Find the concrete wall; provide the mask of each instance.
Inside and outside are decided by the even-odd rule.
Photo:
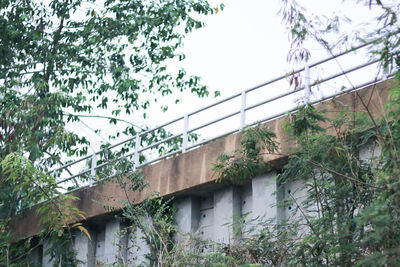
[[[48,240],[45,240],[43,246],[43,254],[41,258],[42,258],[42,266],[45,267],[52,267],[54,264],[54,260],[51,259],[51,256],[46,253],[50,247],[50,242],[49,244]]]
[[[256,177],[250,183],[243,186],[236,186],[230,185],[218,187],[213,190],[202,192],[196,195],[189,195],[178,197],[174,200],[177,208],[176,221],[179,231],[176,237],[177,242],[183,242],[188,238],[187,234],[193,234],[203,239],[224,243],[232,243],[241,238],[246,237],[257,232],[260,227],[260,222],[267,223],[275,223],[275,218],[278,213],[276,202],[278,197],[275,193],[277,186],[275,177],[277,172],[269,172],[269,173]],[[84,226],[90,232],[91,240],[85,233],[78,231],[74,232],[74,243],[78,261],[82,262],[81,266],[92,267],[115,263],[124,263],[130,266],[149,265],[146,255],[150,253],[144,233],[139,228],[133,228],[117,219],[109,219],[105,220],[98,220]],[[42,258],[42,266],[49,266],[53,264],[44,253],[48,247],[46,240],[42,251],[38,250],[31,256],[32,262]],[[239,232],[231,226],[238,223],[244,224],[246,228]],[[151,225],[151,218],[146,218],[142,223],[146,225]]]
[[[179,231],[176,237],[176,242],[185,242],[189,235],[195,235],[205,240],[228,244],[255,234],[265,225],[276,225],[281,220],[292,220],[304,218],[299,209],[307,195],[307,189],[304,181],[298,180],[285,184],[279,184],[276,171],[272,171],[253,178],[249,183],[242,186],[227,185],[223,186],[216,186],[207,190],[180,196],[174,199],[177,209],[175,220]],[[148,266],[150,263],[146,256],[150,253],[145,234],[138,228],[133,227],[116,219],[99,220],[86,227],[90,233],[92,241],[83,232],[74,232],[75,248],[78,260],[82,261],[82,266],[95,267],[104,264],[123,263],[129,266]],[[34,250],[29,257],[32,263],[42,262],[42,266],[52,266],[53,263],[45,253],[49,243],[45,241],[42,249],[39,247]],[[371,143],[360,148],[360,160],[369,161],[376,158],[380,152],[379,147]],[[285,199],[291,199],[294,203],[288,207],[282,208],[276,204]],[[302,211],[311,217],[317,208],[312,206]],[[150,218],[144,218],[141,224],[151,227],[152,223]],[[310,229],[305,228],[299,230],[299,235]],[[242,229],[233,227],[241,224]],[[212,248],[205,246],[203,251]]]
[[[28,256],[28,260],[31,264],[32,267],[41,266],[42,266],[42,264],[43,258],[42,260],[43,254],[43,246],[38,244],[35,244],[33,248],[30,252]]]
[[[159,192],[160,196],[180,195],[199,186],[206,186],[214,183],[216,178],[212,170],[212,165],[220,153],[232,151],[240,147],[241,132],[214,141],[180,155],[143,167],[143,171],[149,186],[141,192],[130,192],[128,197],[138,204],[147,197],[151,197],[154,192]],[[334,115],[345,107],[357,111],[364,111],[365,109],[359,97],[366,103],[374,116],[382,117],[383,111],[382,103],[387,102],[387,88],[393,85],[393,81],[387,81],[366,88],[354,93],[349,93],[336,98],[335,101],[328,101],[317,105],[317,109],[329,109],[329,115]],[[121,208],[125,199],[125,195],[122,189],[115,183],[108,183],[88,188],[84,188],[73,193],[80,200],[73,203],[85,213],[87,219],[98,217],[108,212],[103,206],[109,206]],[[33,236],[37,234],[41,228],[36,210],[32,208],[26,216],[16,216],[13,221],[13,229],[16,238]],[[282,155],[273,155],[266,153],[264,157],[265,162],[278,163],[285,159],[290,152],[288,148],[295,145],[289,142],[287,137],[282,128],[285,119],[280,118],[269,122],[265,124],[270,130],[276,133]],[[97,204],[104,203],[104,205]]]
[[[277,202],[289,197],[300,203],[305,199],[306,188],[302,180],[283,185],[276,181],[276,172],[270,172],[252,179],[249,184],[242,186],[235,186],[228,184],[216,184],[212,168],[218,154],[232,151],[240,146],[240,132],[215,141],[176,157],[171,158],[143,168],[149,187],[142,192],[129,193],[129,197],[138,203],[155,192],[160,192],[160,196],[174,196],[178,209],[176,220],[180,232],[177,236],[177,242],[184,242],[186,233],[196,234],[203,239],[225,243],[231,243],[255,233],[259,230],[262,224],[276,224],[281,220],[300,215],[296,205],[283,209],[276,207]],[[83,266],[93,266],[120,262],[135,266],[149,263],[145,255],[150,252],[145,240],[145,235],[140,229],[130,228],[127,232],[121,231],[127,226],[115,219],[100,220],[95,218],[103,218],[108,212],[99,203],[115,207],[121,207],[125,196],[118,185],[111,183],[80,190],[73,194],[81,199],[75,203],[77,207],[86,213],[87,221],[91,223],[87,227],[91,233],[92,241],[81,233],[75,233],[75,248],[79,259],[83,262]],[[372,113],[380,117],[382,113],[381,103],[386,102],[388,82],[359,91],[359,95],[367,100]],[[277,134],[277,140],[281,145],[281,150],[284,155],[265,155],[265,161],[279,166],[288,155],[288,147],[295,145],[288,142],[282,128],[283,118],[265,124]],[[19,217],[14,218],[14,228],[16,237],[34,236],[40,229],[37,214],[33,208],[25,218]],[[355,94],[348,94],[338,98],[334,103],[328,102],[319,104],[318,108],[331,110],[331,115],[345,107],[349,107],[353,110],[362,110],[362,106]],[[44,242],[43,248],[31,253],[32,261],[41,262],[43,266],[50,266],[51,262],[45,252],[49,243]],[[380,151],[376,147],[371,145],[360,150],[360,159],[369,160]],[[241,221],[245,227],[240,231],[233,230],[232,225]]]

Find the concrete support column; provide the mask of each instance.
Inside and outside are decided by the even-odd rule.
[[[230,186],[214,192],[214,233],[213,240],[219,242],[227,243],[231,243],[236,237],[231,224],[234,223],[234,218],[240,216],[240,199],[239,190],[234,186]]]
[[[252,207],[253,205],[252,213],[254,224],[256,225],[255,230],[259,230],[262,226],[262,222],[265,222],[274,218],[276,218],[277,214],[276,199],[275,191],[277,190],[276,176],[276,172],[269,172],[269,173],[256,177],[252,179]]]
[[[285,199],[287,198],[286,191],[286,185],[279,182],[278,181],[277,188],[277,195],[276,200],[277,198],[277,203],[281,204],[284,203]],[[280,224],[285,220],[287,219],[287,207],[283,207],[282,205],[278,206],[277,207],[277,223]]]
[[[139,228],[137,226],[132,232],[131,230],[129,234],[128,245],[128,254],[127,258],[128,258],[127,262],[128,266],[137,266],[141,265],[144,266],[148,266],[150,263],[146,256],[148,254],[151,252],[150,248],[147,243],[144,232]]]
[[[200,200],[196,197],[192,196],[188,196],[177,200],[176,202],[177,206],[177,212],[175,218],[178,228],[177,241],[179,242],[184,240],[186,233],[195,233],[199,227],[200,213]]]
[[[80,262],[82,263],[78,266],[82,266],[93,267],[95,266],[94,258],[95,252],[95,245],[94,240],[97,240],[95,239],[95,235],[92,231],[91,233],[90,231],[91,241],[86,234],[80,231],[76,233],[74,244],[76,253],[76,259]]]
[[[35,248],[29,253],[28,258],[29,263],[33,265],[34,266],[38,266],[42,265],[43,247],[40,245]]]
[[[45,267],[53,267],[54,263],[54,260],[51,260],[51,256],[47,254],[48,248],[49,250],[51,246],[48,240],[46,239],[45,238],[43,245],[43,249],[42,266]]]
[[[254,226],[252,220],[252,208],[253,210],[252,201],[252,185],[250,184],[246,184],[248,185],[244,185],[241,189],[241,204],[240,202],[241,208],[241,213],[242,235],[243,239],[251,236],[252,232]]]
[[[120,247],[120,240],[121,236],[120,229],[120,224],[119,220],[114,220],[107,222],[105,225],[105,232],[104,253],[104,263],[107,264],[111,264],[117,262],[120,255],[119,251]]]
[[[213,240],[214,234],[214,194],[208,194],[201,197],[200,201],[199,214],[200,216],[198,228],[195,232],[198,232],[200,238],[206,240]]]
[[[301,180],[297,180],[290,183],[285,186],[285,190],[286,198],[287,198],[292,201],[292,205],[290,205],[287,209],[288,218],[292,217],[296,218],[300,217],[304,217],[303,216],[299,209],[303,209],[303,212],[308,214],[312,209],[306,209],[303,204],[307,197],[307,190],[306,186],[305,181]]]
[[[368,142],[368,143],[360,147],[359,153],[359,157],[360,161],[363,161],[369,163],[373,163],[378,159],[382,152],[380,146],[375,142]]]

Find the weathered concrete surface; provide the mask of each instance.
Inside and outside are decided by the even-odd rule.
[[[177,212],[176,210],[175,220],[178,228],[180,232],[178,233],[177,240],[182,242],[186,237],[181,233],[193,233],[197,230],[199,226],[200,216],[200,198],[193,196],[186,196],[188,197],[181,198],[176,200],[176,204]]]
[[[220,153],[232,151],[240,146],[241,133],[237,133],[214,141],[181,155],[164,160],[154,164],[143,167],[143,171],[149,185],[143,192],[130,192],[129,197],[134,203],[138,203],[148,196],[155,192],[159,192],[161,196],[175,195],[196,187],[206,185],[215,182],[215,177],[212,171],[212,165]],[[386,81],[354,93],[349,93],[336,98],[335,100],[322,103],[316,106],[320,109],[328,109],[331,116],[345,108],[353,110],[365,112],[365,106],[368,106],[372,114],[379,117],[383,115],[383,104],[387,99],[387,88],[393,85],[394,81]],[[88,219],[107,213],[107,212],[100,203],[118,208],[122,207],[122,201],[126,200],[125,193],[117,184],[111,182],[103,185],[97,185],[91,188],[84,188],[71,194],[78,197],[81,200],[75,202],[76,206],[83,211]],[[277,136],[277,141],[280,143],[281,155],[272,155],[266,154],[263,159],[267,162],[278,162],[286,158],[288,152],[288,148],[293,145],[289,141],[282,127],[285,120],[283,117],[269,122],[265,124],[270,130],[275,132]],[[15,218],[14,231],[17,238],[32,236],[38,233],[40,229],[38,222],[38,216],[34,208],[25,217],[21,216]]]
[[[119,245],[121,236],[120,231],[120,224],[119,220],[114,220],[110,221],[105,224],[105,241],[104,258],[104,262],[102,263],[109,264],[113,264],[111,263],[117,262],[119,256],[120,257],[121,256],[119,252]]]
[[[82,263],[78,266],[83,266],[94,267],[95,247],[96,245],[93,239],[95,239],[95,234],[91,231],[90,230],[90,235],[92,239],[92,240],[84,233],[83,232],[79,232],[75,234],[74,244],[74,248],[77,254],[76,255],[76,259]]]
[[[277,215],[276,198],[275,193],[277,189],[277,183],[275,177],[277,172],[269,172],[269,173],[256,177],[252,179],[252,217],[255,222],[261,221],[263,222],[274,219]],[[257,225],[254,229],[262,228],[262,225]]]
[[[250,182],[249,184],[246,184],[241,187],[241,195],[240,202],[241,214],[240,212],[241,217],[243,230],[242,233],[242,237],[245,238],[250,236],[254,225],[252,218],[253,218],[253,186]]]
[[[213,240],[222,243],[232,243],[237,237],[232,226],[234,224],[234,220],[241,216],[240,200],[239,189],[235,186],[230,186],[223,189],[214,192],[214,218],[213,227],[214,229]]]
[[[128,247],[127,260],[128,266],[148,266],[150,263],[146,256],[146,255],[151,253],[151,250],[149,246],[146,241],[145,231],[144,233],[138,226],[136,229],[131,229],[135,231],[129,232],[128,243]],[[146,223],[150,225],[150,218],[146,218],[142,223]]]
[[[200,205],[200,216],[199,225],[197,231],[195,231],[202,239],[213,240],[214,234],[214,194],[209,194],[201,198]]]
[[[28,258],[28,261],[34,266],[41,266],[42,264],[43,251],[43,247],[41,246],[36,246],[29,254],[27,258]]]
[[[50,248],[51,246],[50,242],[46,239],[47,240],[44,240],[43,248],[42,265],[44,267],[51,267],[55,264],[54,259],[52,261],[51,255],[48,255],[47,252]]]

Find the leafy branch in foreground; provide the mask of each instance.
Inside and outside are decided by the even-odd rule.
[[[235,152],[231,154],[227,154],[223,153],[219,155],[213,167],[213,171],[217,177],[217,181],[221,181],[223,179],[228,179],[236,184],[241,184],[267,170],[267,166],[263,160],[261,152],[272,154],[277,153],[278,145],[275,141],[276,136],[275,133],[269,131],[267,127],[253,127],[255,128],[250,128],[245,131],[240,143],[242,148],[235,150]]]
[[[368,110],[354,113],[346,109],[330,118],[310,106],[301,108],[286,121],[286,131],[295,145],[276,181],[280,185],[277,194],[285,192],[277,207],[285,216],[280,219],[278,228],[274,223],[264,225],[259,233],[240,242],[241,252],[235,258],[234,263],[240,263],[244,254],[244,244],[252,244],[245,249],[253,252],[254,258],[247,259],[248,263],[259,263],[275,266],[397,266],[400,262],[398,243],[400,239],[397,221],[400,219],[399,182],[400,173],[397,167],[399,160],[399,122],[398,111],[400,106],[399,97],[399,80],[390,90],[390,98],[385,106],[386,113],[383,118],[371,118]],[[244,159],[233,164],[224,164],[218,163],[220,179],[231,178],[227,174],[253,174],[259,169],[251,161]],[[255,151],[243,145],[241,150],[235,151],[239,155],[248,155]],[[261,144],[268,138],[261,135],[252,136]],[[276,251],[275,258],[271,255],[263,257],[269,249]],[[253,162],[262,156],[263,150],[254,155]],[[378,155],[371,152],[371,149],[381,151]],[[266,241],[262,239],[265,233],[269,233]],[[379,135],[386,141],[382,143]],[[289,228],[292,234],[288,235]],[[251,243],[254,238],[257,242]],[[300,191],[303,196],[299,198]]]
[[[169,63],[183,60],[185,56],[182,52],[183,39],[186,34],[205,25],[195,15],[207,15],[216,13],[219,9],[211,7],[207,1],[173,1],[169,0],[151,1],[119,1],[113,0],[100,2],[76,0],[70,1],[51,0],[48,4],[38,1],[19,1],[3,1],[0,5],[0,25],[3,30],[0,34],[0,98],[2,119],[0,123],[0,155],[2,159],[9,153],[16,152],[27,155],[30,160],[43,169],[49,168],[64,156],[81,155],[87,153],[87,146],[90,141],[80,134],[67,130],[67,125],[75,121],[79,121],[82,116],[93,116],[93,110],[102,118],[113,124],[130,121],[135,122],[138,115],[145,114],[150,105],[161,97],[188,90],[200,97],[206,97],[209,93],[205,86],[200,84],[200,78],[196,76],[189,76],[184,69],[174,71],[167,67]],[[135,124],[128,124],[115,131],[112,135],[117,136],[121,134],[132,136],[141,131]],[[52,155],[50,159],[44,159],[44,152]]]
[[[0,223],[1,227],[0,242],[4,248],[0,253],[0,263],[9,266],[19,266],[25,262],[27,256],[31,251],[33,246],[30,239],[20,241],[15,239],[11,231],[12,227],[11,223],[14,216],[23,216],[30,209],[35,209],[39,217],[39,222],[41,229],[39,236],[39,243],[42,244],[45,236],[51,248],[46,252],[57,262],[62,261],[64,266],[76,266],[77,263],[74,256],[72,230],[76,228],[86,233],[88,232],[84,227],[79,224],[69,225],[74,221],[85,219],[84,215],[71,201],[78,199],[70,195],[65,195],[60,193],[55,178],[48,175],[35,168],[29,160],[22,156],[15,153],[7,156],[1,163],[1,178],[0,182],[2,199],[14,199],[10,202],[2,201],[0,207],[1,218]],[[8,184],[14,184],[12,191],[4,190]]]
[[[45,174],[50,169],[63,164],[66,158],[73,158],[87,154],[90,141],[83,134],[67,128],[73,123],[85,116],[93,116],[94,111],[101,118],[115,125],[122,121],[126,127],[115,127],[115,131],[108,139],[122,135],[133,136],[143,130],[136,126],[137,116],[146,116],[147,109],[160,98],[188,90],[199,97],[206,97],[210,93],[197,76],[188,75],[184,69],[172,70],[169,66],[171,62],[178,63],[186,57],[182,52],[183,40],[186,34],[205,25],[199,18],[219,11],[206,1],[182,1],[168,0],[146,1],[120,1],[116,0],[98,1],[93,0],[47,1],[6,0],[0,2],[0,158],[2,165],[0,169],[0,215],[2,240],[0,246],[9,248],[1,251],[1,264],[7,263],[17,254],[11,251],[15,246],[9,226],[10,217],[40,201],[44,203],[37,209],[41,214],[44,236],[57,232],[61,235],[62,229],[69,229],[68,223],[70,216],[80,212],[70,205],[72,198],[59,194],[55,179]],[[163,128],[142,142],[150,143],[169,135]],[[168,151],[180,141],[171,139],[169,145],[156,147],[161,151]],[[122,150],[130,149],[124,146]]]

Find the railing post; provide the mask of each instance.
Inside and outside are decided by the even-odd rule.
[[[308,105],[310,102],[310,69],[308,65],[309,64],[305,65],[305,97],[305,105]]]
[[[242,91],[241,96],[241,101],[240,118],[240,131],[244,131],[243,130],[246,124],[245,121],[246,101],[246,91]]]
[[[95,168],[97,164],[97,156],[95,152],[94,152],[92,156],[91,169],[91,175],[90,182],[89,182],[91,187],[92,186],[94,181],[94,177],[96,176],[96,168]]]
[[[187,149],[188,143],[188,134],[189,122],[189,118],[188,114],[185,114],[184,117],[184,125],[183,134],[182,153],[185,153]]]
[[[139,162],[139,153],[141,138],[140,139],[140,134],[137,134],[136,137],[135,141],[135,145],[134,162],[134,169],[136,170],[137,166],[138,168]]]

